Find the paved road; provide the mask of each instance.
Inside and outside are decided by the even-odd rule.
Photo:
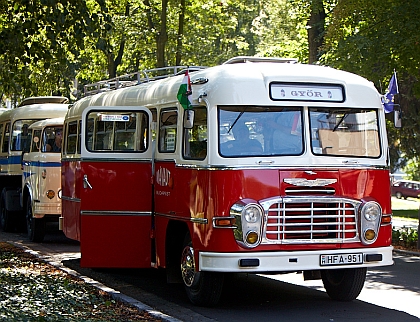
[[[365,321],[369,322],[402,321],[420,321],[420,283],[418,278],[420,271],[420,257],[395,254],[395,265],[369,271],[365,287],[357,300],[350,303],[335,302],[329,299],[319,281],[303,282],[301,275],[293,274],[266,276],[245,276],[229,280],[220,305],[215,308],[207,308],[195,307],[189,303],[181,285],[167,285],[163,271],[150,269],[144,270],[99,270],[81,269],[79,265],[80,256],[78,243],[69,240],[60,234],[50,234],[42,244],[29,243],[24,235],[0,233],[0,240],[7,241],[30,248],[42,255],[48,256],[50,260],[60,262],[84,275],[89,276],[162,312],[183,321],[246,321],[329,321]]]

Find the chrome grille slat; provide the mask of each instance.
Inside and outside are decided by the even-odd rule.
[[[266,244],[323,243],[346,243],[359,241],[358,230],[357,211],[361,202],[344,198],[336,198],[329,196],[290,196],[282,198],[281,197],[260,201],[265,211],[265,222],[262,242]]]

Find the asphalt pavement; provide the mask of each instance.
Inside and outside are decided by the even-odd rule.
[[[288,274],[275,276],[253,277],[246,281],[246,289],[240,292],[242,299],[238,302],[234,302],[235,310],[231,305],[228,311],[222,304],[220,308],[213,309],[195,308],[186,301],[178,300],[184,297],[182,288],[176,289],[172,300],[165,298],[166,293],[174,292],[174,288],[168,286],[162,276],[141,272],[146,280],[150,279],[153,286],[148,290],[144,281],[136,285],[131,283],[133,279],[138,278],[138,272],[128,273],[126,279],[121,283],[131,284],[131,288],[143,293],[140,298],[107,282],[100,283],[97,278],[89,278],[77,267],[80,257],[80,250],[79,243],[68,239],[60,232],[47,234],[46,239],[43,243],[30,243],[24,234],[13,234],[0,232],[0,241],[5,241],[26,249],[54,265],[61,268],[71,274],[81,277],[87,282],[107,292],[117,299],[130,304],[164,321],[176,322],[181,321],[198,321],[203,322],[216,321],[236,321],[242,311],[241,306],[245,305],[243,309],[255,307],[246,322],[260,310],[260,306],[275,305],[267,315],[267,321],[275,319],[275,313],[281,303],[285,303],[282,313],[285,321],[293,321],[293,314],[300,315],[304,320],[308,316],[302,311],[295,311],[288,305],[299,305],[303,300],[309,312],[323,317],[329,306],[328,297],[325,297],[321,281],[304,282],[299,275]],[[407,320],[410,316],[397,313],[400,309],[397,305],[404,305],[404,312],[411,313],[410,317],[420,317],[420,313],[408,311],[413,309],[417,310],[418,304],[408,304],[419,299],[418,285],[412,289],[404,287],[405,280],[396,282],[396,278],[405,278],[401,273],[393,270],[402,266],[409,256],[416,256],[412,265],[418,266],[419,260],[419,253],[394,252],[394,256],[397,266],[381,268],[369,273],[367,282],[364,289],[356,302],[348,306],[335,302],[333,310],[330,317],[337,317],[332,321],[340,321],[342,317],[351,318],[345,314],[352,307],[360,313],[369,308],[364,319],[371,322],[374,315],[392,321],[393,316]],[[278,292],[278,286],[289,295],[285,298],[277,301],[269,296],[259,304],[253,302],[246,304],[242,303],[245,295],[254,293],[248,291],[249,287],[256,289],[269,280],[273,281],[263,287],[274,288],[269,292]],[[411,226],[416,227],[418,221],[404,220],[394,221],[393,225]],[[392,280],[387,278],[388,286],[378,279],[378,276],[391,276]],[[74,263],[74,269],[64,266],[62,263]],[[165,290],[162,294],[154,291],[159,287]],[[236,292],[231,294],[231,298],[235,298],[240,295]],[[156,305],[150,303],[151,297],[155,298]],[[380,301],[375,302],[379,296],[383,296]],[[164,312],[158,310],[152,307],[161,308]],[[382,304],[385,309],[379,309]],[[381,290],[386,290],[386,292],[377,292]],[[314,318],[313,321],[321,321]],[[261,292],[259,298],[263,297]],[[352,317],[357,318],[357,314]],[[243,315],[241,319],[245,321]]]

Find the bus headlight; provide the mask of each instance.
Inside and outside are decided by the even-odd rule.
[[[230,215],[235,218],[234,236],[236,240],[242,247],[251,248],[255,247],[259,245],[261,241],[261,235],[263,220],[263,209],[256,201],[252,200],[241,200],[234,204],[231,208]]]
[[[254,205],[249,205],[251,206],[246,207],[243,212],[244,212],[244,216],[245,220],[249,223],[254,223],[260,220],[261,214],[260,208]]]
[[[378,204],[371,202],[369,202],[363,206],[362,209],[362,213],[365,219],[369,221],[376,221],[378,217],[381,213],[381,210]]]
[[[360,209],[361,233],[361,239],[362,243],[367,244],[371,244],[375,242],[377,238],[381,220],[382,214],[382,210],[379,204],[373,201],[369,201],[361,205]]]

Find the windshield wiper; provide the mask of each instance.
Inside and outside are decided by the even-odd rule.
[[[227,132],[229,134],[232,129],[236,123],[237,123],[239,119],[245,112],[248,106],[246,106],[243,111],[241,111],[237,118],[235,120],[232,124]]]
[[[340,125],[341,125],[344,120],[349,114],[347,113],[345,114],[344,114],[342,118],[340,120],[336,125],[333,130],[334,133]]]

